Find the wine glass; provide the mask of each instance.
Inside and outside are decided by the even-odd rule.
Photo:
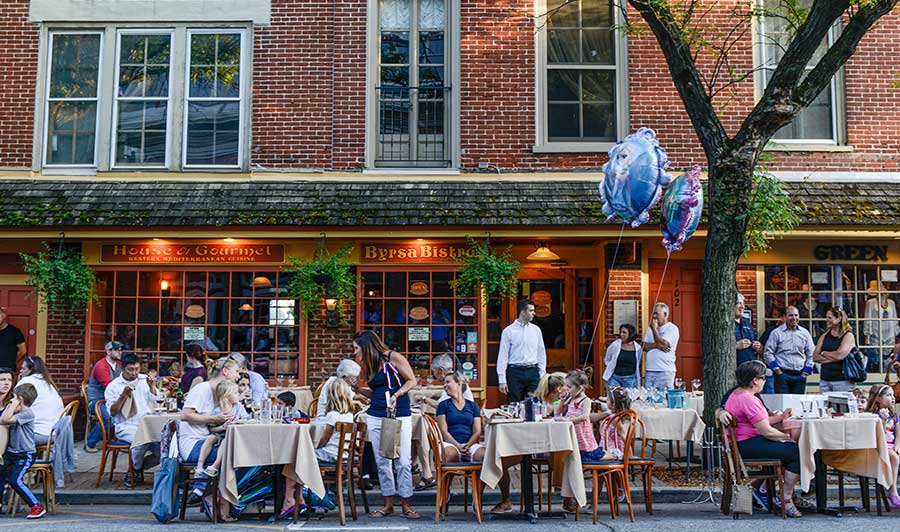
[[[291,388],[293,388],[295,380],[295,379],[296,378],[292,377],[288,379],[288,386]]]
[[[649,391],[646,387],[641,387],[639,390],[639,399],[641,403],[645,403],[650,395],[649,396]]]
[[[676,378],[674,382],[675,388],[680,390],[684,390],[685,383],[683,378]]]
[[[691,388],[693,393],[699,392],[701,389],[701,379],[696,378],[691,381]]]

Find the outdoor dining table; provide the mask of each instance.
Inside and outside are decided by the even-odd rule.
[[[854,416],[797,419],[793,418],[784,421],[781,426],[785,430],[800,429],[798,443],[801,462],[800,489],[808,491],[811,479],[815,478],[817,510],[821,513],[828,513],[840,516],[840,510],[827,508],[827,481],[825,465],[829,465],[839,470],[874,479],[887,489],[892,482],[892,473],[882,420],[876,414],[859,414]]]
[[[180,414],[174,413],[161,413],[159,414],[148,414],[143,416],[140,421],[136,432],[132,440],[132,446],[136,447],[143,444],[161,442],[161,433],[166,424],[170,420],[180,420]]]
[[[704,433],[706,426],[701,417],[702,412],[692,408],[658,408],[638,405],[634,407],[643,422],[645,433],[635,435],[646,439],[676,441],[686,441],[686,477],[690,478],[691,461],[694,449],[694,443],[703,444]],[[670,447],[670,463],[672,453]],[[700,404],[702,409],[702,396]]]
[[[228,427],[223,444],[219,450],[223,455],[220,471],[221,477],[219,485],[221,495],[231,503],[236,504],[239,498],[237,486],[237,469],[247,467],[284,464],[283,473],[294,480],[306,486],[320,497],[325,497],[325,488],[316,457],[310,424],[268,424],[252,423],[240,424],[236,423]]]
[[[522,494],[525,504],[525,513],[534,523],[538,516],[534,510],[534,497],[530,461],[532,454],[549,453],[563,453],[563,470],[561,492],[564,497],[574,497],[580,506],[584,506],[587,500],[578,444],[574,428],[571,422],[550,420],[529,422],[515,420],[507,422],[488,422],[485,431],[485,455],[480,478],[490,488],[496,488],[503,474],[502,458],[512,456],[522,456]]]
[[[269,387],[268,392],[270,397],[276,397],[283,392],[288,391],[292,392],[295,397],[295,407],[303,412],[309,412],[309,408],[313,401],[313,394],[309,386],[286,387],[276,386],[274,387]]]

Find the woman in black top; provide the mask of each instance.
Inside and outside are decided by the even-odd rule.
[[[610,345],[606,352],[604,359],[606,368],[602,376],[609,390],[616,387],[635,388],[640,385],[639,372],[642,350],[642,346],[638,339],[635,327],[630,324],[624,324],[620,326],[619,338]]]
[[[843,376],[843,362],[856,344],[847,315],[841,308],[831,307],[826,312],[826,319],[827,331],[820,336],[813,355],[814,362],[820,363],[820,393],[832,391],[839,392],[852,391],[855,385],[853,382],[845,380]]]

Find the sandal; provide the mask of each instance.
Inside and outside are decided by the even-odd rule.
[[[436,480],[434,479],[427,480],[421,479],[418,484],[414,488],[414,492],[418,492],[427,490],[436,487]]]
[[[793,506],[800,510],[807,511],[815,511],[817,506],[803,499],[795,499],[793,502]]]
[[[218,476],[219,472],[219,470],[212,466],[208,466],[204,471],[207,477],[212,478]]]
[[[393,515],[393,512],[387,513],[386,513],[382,510],[375,510],[369,514],[370,519],[371,518],[382,518]]]
[[[490,511],[490,513],[495,514],[502,514],[509,513],[513,511],[512,505],[506,507],[503,503],[499,503],[493,507]]]
[[[796,506],[792,505],[785,506],[785,515],[789,518],[802,518],[802,513],[798,510]]]
[[[402,516],[408,519],[415,520],[421,519],[421,515],[419,514],[414,510],[410,509],[411,510],[406,510],[402,511]]]

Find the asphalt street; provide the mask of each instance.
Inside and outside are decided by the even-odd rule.
[[[613,521],[601,514],[601,523],[594,527],[589,515],[582,515],[577,524],[572,516],[564,520],[550,518],[532,526],[528,521],[504,520],[488,521],[476,530],[488,532],[524,532],[524,528],[583,531],[662,532],[721,532],[725,530],[737,532],[781,531],[800,532],[817,532],[835,530],[845,532],[900,531],[900,512],[895,511],[880,517],[875,514],[846,515],[842,518],[814,515],[786,521],[767,514],[756,515],[735,521],[730,517],[721,515],[713,505],[707,504],[664,504],[655,506],[653,515],[646,514],[642,509],[636,512],[636,520],[633,524],[619,517]],[[106,532],[110,530],[134,532],[160,532],[165,525],[158,524],[145,506],[60,506],[56,513],[39,520],[25,520],[21,513],[17,517],[0,516],[0,529],[33,529],[37,532]],[[335,515],[297,525],[296,529],[304,532],[327,531],[404,532],[408,530],[435,532],[456,529],[468,531],[477,526],[473,515],[462,513],[462,507],[452,507],[447,521],[439,525],[434,524],[430,508],[418,507],[424,518],[415,522],[399,517],[389,517],[381,519],[362,518],[355,522],[348,520],[346,527],[341,527]],[[287,524],[274,524],[254,518],[217,526],[236,531],[245,530],[249,532],[263,530],[286,531],[296,528]],[[180,532],[207,532],[212,525],[194,508],[190,508],[187,522],[173,522],[167,526]]]

